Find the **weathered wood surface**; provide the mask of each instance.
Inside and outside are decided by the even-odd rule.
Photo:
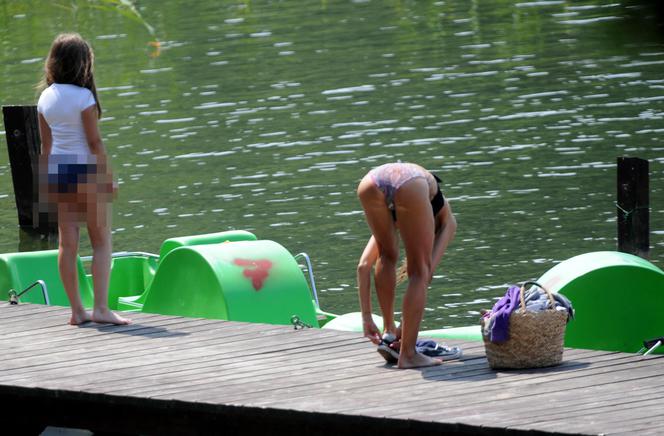
[[[664,434],[664,360],[658,355],[646,358],[620,353],[567,349],[562,366],[539,370],[492,371],[487,364],[482,343],[456,342],[464,347],[464,358],[430,369],[399,371],[387,365],[368,342],[355,333],[254,324],[133,313],[131,326],[104,326],[91,323],[81,327],[67,326],[68,309],[35,305],[10,306],[0,302],[0,407],[12,411],[14,429],[32,430],[47,424],[129,433],[156,434],[262,433],[271,434],[392,434],[422,432],[445,434]]]

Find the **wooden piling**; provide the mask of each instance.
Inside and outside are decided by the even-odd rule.
[[[640,158],[620,157],[617,160],[617,215],[618,251],[634,254],[648,260],[649,254],[649,168],[648,161]]]
[[[44,212],[40,213],[37,209],[38,199],[38,161],[41,145],[36,105],[29,106],[3,106],[2,108],[7,144],[19,224],[21,228],[27,231],[35,231],[43,235],[57,232],[57,223]]]

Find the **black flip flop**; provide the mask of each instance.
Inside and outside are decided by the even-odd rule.
[[[397,339],[392,335],[385,334],[382,339],[377,349],[378,353],[385,359],[387,363],[394,364],[398,362],[399,356],[399,352],[398,352],[389,346]]]

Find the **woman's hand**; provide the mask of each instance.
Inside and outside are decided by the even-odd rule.
[[[368,338],[372,342],[377,345],[381,343],[381,335],[379,330],[375,324],[372,318],[363,318],[363,327],[364,337]]]

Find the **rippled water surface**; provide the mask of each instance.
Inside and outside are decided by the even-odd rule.
[[[2,104],[34,104],[44,57],[55,34],[74,29],[92,42],[97,56],[96,77],[105,114],[100,127],[122,189],[114,208],[114,250],[156,251],[166,237],[246,228],[261,238],[276,240],[294,253],[307,251],[313,260],[323,308],[340,313],[357,310],[354,266],[369,235],[355,192],[359,179],[372,167],[394,160],[415,161],[439,173],[459,224],[458,234],[431,284],[424,328],[474,324],[480,309],[489,307],[509,283],[539,276],[558,262],[588,251],[616,249],[615,163],[618,156],[637,156],[650,160],[651,208],[651,261],[664,267],[664,43],[647,11],[635,8],[633,3],[600,1],[375,1],[183,2],[140,1],[136,14],[108,7],[108,2],[67,2],[5,1],[0,8],[0,85]],[[0,150],[0,252],[17,251],[20,240],[7,153]],[[89,243],[82,237],[82,253],[89,254]]]

